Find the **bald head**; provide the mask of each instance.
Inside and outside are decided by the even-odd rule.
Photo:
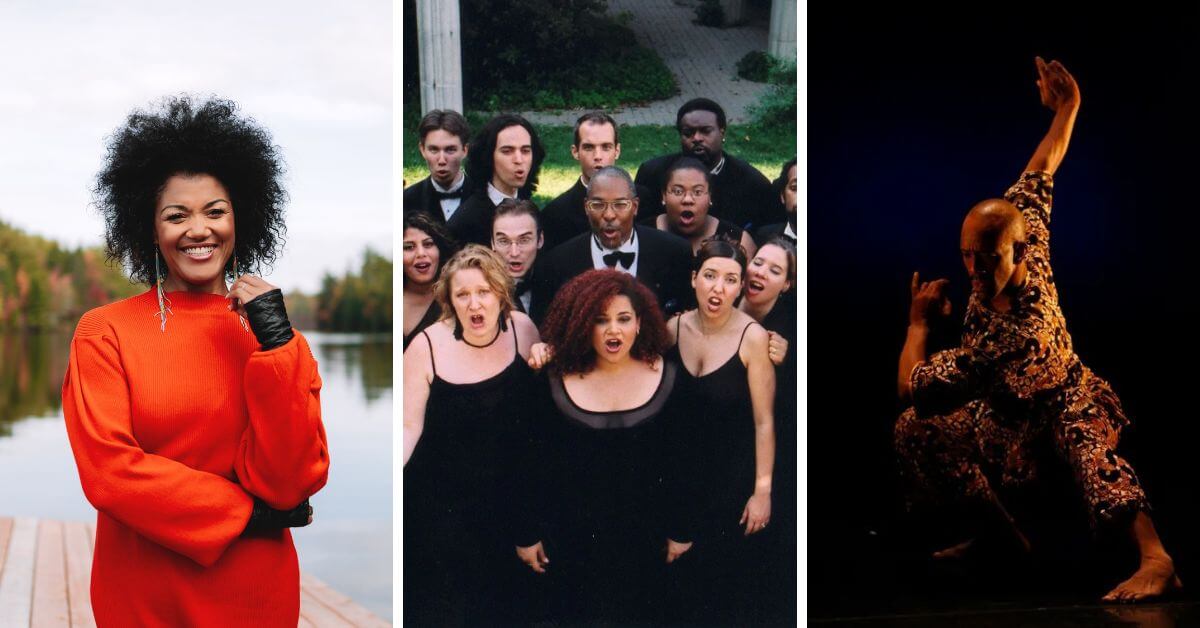
[[[619,181],[624,186],[627,191],[627,198],[637,198],[636,185],[628,172],[621,168],[616,166],[607,166],[597,170],[592,176],[591,181],[613,179]]]
[[[990,299],[1007,290],[1023,285],[1025,274],[1024,262],[1025,244],[1025,221],[1020,211],[1010,202],[1000,199],[989,199],[975,205],[966,216],[962,228],[960,246],[964,264],[972,279],[973,290],[986,299]]]
[[[976,204],[968,213],[963,223],[962,234],[965,240],[969,234],[974,239],[994,242],[999,245],[1006,245],[1015,242],[1025,242],[1025,223],[1021,212],[1011,203],[1002,199],[989,199]]]

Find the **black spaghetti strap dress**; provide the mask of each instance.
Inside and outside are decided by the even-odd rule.
[[[700,471],[696,481],[703,490],[698,494],[693,511],[696,543],[680,563],[672,582],[673,605],[682,620],[720,625],[748,625],[762,621],[762,610],[758,607],[760,587],[764,586],[761,557],[764,552],[761,533],[747,537],[739,520],[747,501],[754,492],[756,473],[755,425],[747,371],[739,355],[747,330],[757,322],[749,322],[744,329],[736,351],[716,369],[699,376],[690,373],[683,362],[678,341],[669,351],[667,358],[679,365],[681,384],[691,403],[690,431],[695,434],[689,445],[696,448],[688,454],[692,467]]]
[[[504,370],[482,381],[464,384],[451,383],[440,377],[430,343],[433,374],[422,436],[404,470],[404,624],[414,626],[469,626],[502,624],[509,611],[511,574],[519,565],[506,527],[497,523],[510,520],[508,488],[518,414],[528,407],[533,374],[519,352],[515,329],[510,320],[509,327],[513,329],[514,359]]]

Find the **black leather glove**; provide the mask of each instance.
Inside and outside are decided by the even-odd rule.
[[[286,312],[282,291],[278,288],[259,295],[243,305],[248,317],[251,329],[264,351],[276,348],[285,344],[294,336],[291,325]]]
[[[313,511],[307,499],[291,510],[284,511],[273,509],[255,497],[252,512],[243,534],[251,534],[260,532],[275,531],[285,528],[304,527],[309,524]]]

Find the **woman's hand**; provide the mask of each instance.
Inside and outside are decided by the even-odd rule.
[[[745,525],[745,535],[755,534],[765,528],[770,518],[771,508],[770,493],[755,492],[746,503],[739,523]]]
[[[243,534],[277,530],[292,527],[305,527],[313,522],[313,509],[307,499],[290,510],[282,511],[274,509],[258,498],[254,498],[253,508]]]
[[[243,275],[233,282],[226,296],[230,300],[229,307],[250,322],[250,327],[263,350],[269,350],[284,345],[294,336],[284,303],[282,291],[258,277],[250,275]]]
[[[230,286],[225,298],[230,300],[229,309],[235,311],[241,316],[248,318],[244,305],[265,293],[279,289],[257,276],[245,274],[236,279]]]
[[[694,542],[680,543],[668,538],[666,545],[666,563],[669,564],[675,561],[692,548]]]
[[[539,541],[533,545],[528,547],[516,547],[516,552],[519,559],[537,573],[546,573],[546,566],[550,562],[544,550],[543,543]]]
[[[773,331],[769,331],[769,357],[772,363],[776,366],[781,365],[784,361],[788,351],[789,345],[787,339]]]
[[[528,362],[529,366],[535,370],[540,370],[552,360],[553,356],[553,349],[549,344],[540,342],[533,344],[530,348]]]

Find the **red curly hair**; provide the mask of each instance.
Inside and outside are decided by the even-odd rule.
[[[560,289],[550,307],[541,329],[541,339],[554,348],[554,357],[549,366],[556,374],[563,375],[587,373],[595,367],[597,357],[592,342],[595,321],[602,313],[612,298],[623,295],[629,299],[640,322],[640,331],[631,349],[631,357],[652,365],[669,346],[669,336],[654,294],[633,276],[616,270],[590,270],[572,279]]]

